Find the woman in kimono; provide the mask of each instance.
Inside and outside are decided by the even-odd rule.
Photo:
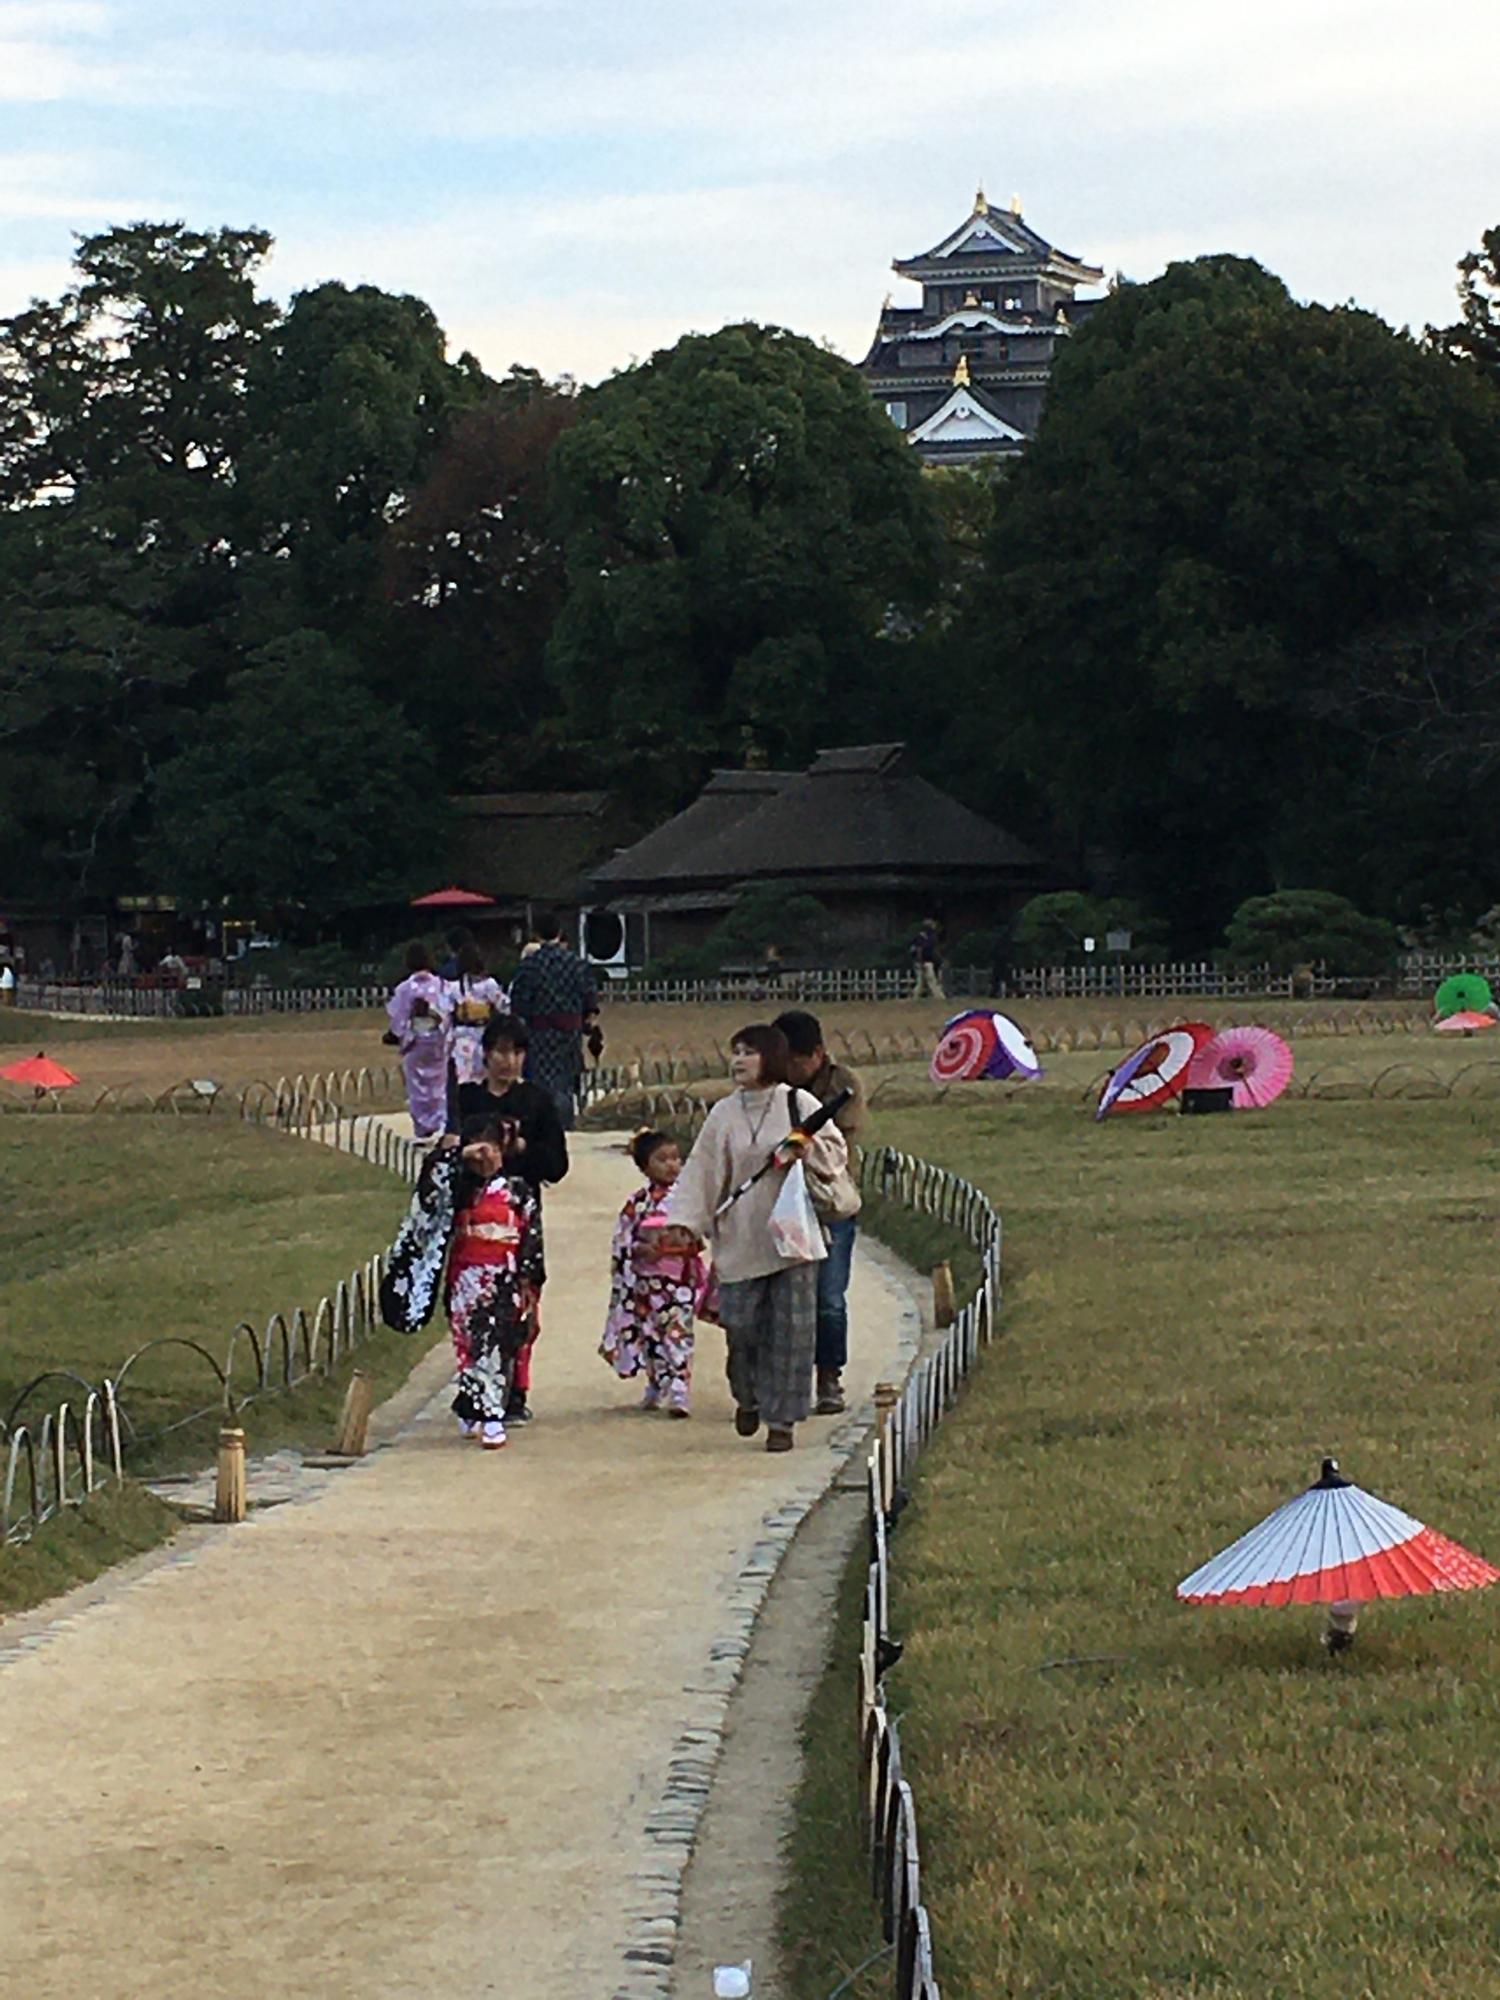
[[[610,1307],[599,1352],[623,1380],[644,1374],[643,1410],[666,1409],[671,1418],[689,1417],[695,1316],[714,1317],[711,1273],[700,1254],[666,1253],[661,1246],[664,1206],[683,1164],[678,1142],[660,1131],[644,1130],[631,1142],[631,1157],[647,1181],[625,1201],[616,1226],[612,1248]]]
[[[406,952],[407,975],[396,988],[388,1004],[389,1029],[385,1040],[400,1049],[407,1098],[415,1136],[422,1140],[443,1132],[446,1116],[449,1005],[442,980],[432,969],[428,950],[421,942],[413,942]]]
[[[457,976],[445,985],[450,1022],[449,1049],[454,1081],[459,1086],[483,1082],[485,1070],[482,1042],[485,1029],[491,1019],[507,1013],[505,989],[487,973],[478,947],[470,940],[459,949]]]

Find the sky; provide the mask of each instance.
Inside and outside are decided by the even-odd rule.
[[[1414,329],[1456,318],[1455,263],[1500,217],[1500,0],[1259,0],[1252,8],[1207,0],[616,0],[271,0],[216,10],[197,0],[0,0],[0,317],[63,288],[74,235],[137,219],[265,227],[277,241],[263,284],[278,297],[329,278],[418,294],[492,373],[515,362],[592,381],[693,330],[746,318],[788,325],[861,359],[885,293],[916,303],[889,263],[932,246],[964,219],[979,184],[998,207],[1017,195],[1033,228],[1087,262],[1145,280],[1173,259],[1224,250],[1258,257],[1302,299],[1358,304]]]

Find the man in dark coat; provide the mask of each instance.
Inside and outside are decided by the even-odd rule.
[[[511,1014],[526,1025],[530,1039],[525,1073],[528,1080],[546,1090],[553,1100],[563,1129],[571,1129],[583,1060],[582,1037],[599,1010],[593,974],[561,940],[561,924],[554,913],[543,912],[535,923],[540,948],[524,956],[514,975],[510,991]]]

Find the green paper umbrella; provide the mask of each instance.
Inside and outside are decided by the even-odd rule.
[[[1459,1011],[1483,1012],[1491,1005],[1493,996],[1488,981],[1476,973],[1458,973],[1447,978],[1438,986],[1434,999],[1435,1014],[1441,1019]]]

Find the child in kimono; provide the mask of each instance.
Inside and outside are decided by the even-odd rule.
[[[600,1352],[621,1378],[645,1375],[642,1409],[666,1408],[671,1418],[689,1417],[695,1317],[713,1318],[710,1274],[701,1254],[663,1253],[658,1242],[664,1223],[663,1207],[683,1164],[677,1142],[659,1131],[640,1132],[631,1143],[631,1157],[647,1179],[623,1205],[613,1238],[611,1300]]]
[[[458,1368],[453,1407],[464,1437],[478,1437],[486,1449],[500,1449],[507,1443],[504,1417],[513,1358],[531,1337],[538,1298],[545,1276],[539,1200],[526,1181],[504,1173],[503,1134],[493,1119],[472,1120],[461,1134],[464,1177],[456,1196],[454,1224],[448,1260],[446,1300]]]

